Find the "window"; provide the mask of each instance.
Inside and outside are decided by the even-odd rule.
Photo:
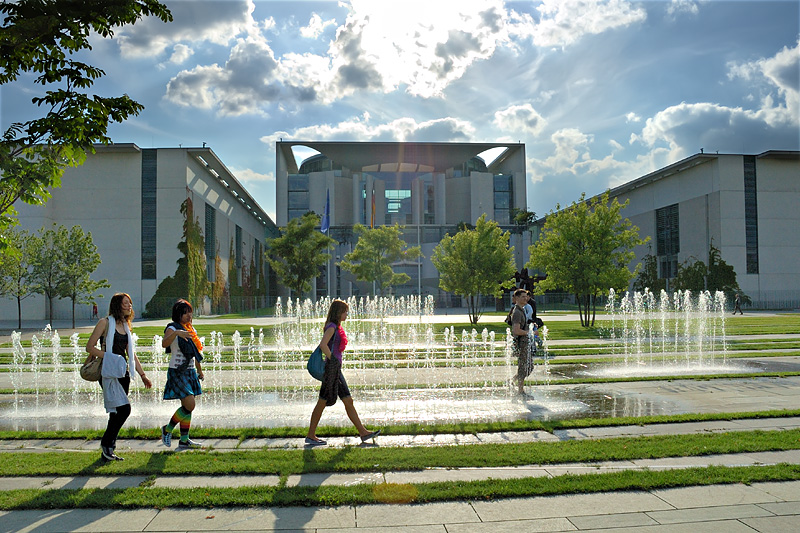
[[[141,278],[156,280],[157,224],[156,200],[157,196],[157,149],[142,149],[141,189]]]
[[[211,204],[205,203],[205,251],[207,263],[207,276],[209,281],[215,281],[216,239],[216,210]]]
[[[301,217],[309,211],[309,183],[308,176],[303,174],[295,174],[288,177],[288,220]]]
[[[679,210],[678,203],[656,210],[656,252],[658,259],[660,272],[659,277],[663,279],[669,279],[674,278],[677,273],[677,256],[680,251],[679,216]]]
[[[746,268],[747,274],[759,274],[758,242],[758,220],[757,197],[756,162],[755,156],[743,156],[745,219]]]
[[[494,212],[494,220],[499,224],[511,224],[511,212],[514,203],[513,188],[513,177],[508,175],[495,175],[493,180]]]

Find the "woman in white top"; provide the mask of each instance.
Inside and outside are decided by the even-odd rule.
[[[129,361],[132,356],[135,370],[141,378],[145,388],[151,388],[152,384],[145,374],[141,365],[133,350],[133,341],[130,328],[134,315],[131,297],[125,293],[116,293],[111,299],[109,306],[109,316],[98,321],[87,343],[86,350],[89,354],[86,361],[104,357],[106,344],[110,341],[104,338],[108,330],[112,345],[110,352],[118,355]],[[100,383],[103,390],[105,408],[109,415],[107,427],[101,440],[101,458],[107,461],[123,459],[115,454],[116,441],[119,431],[131,413],[131,408],[128,395],[131,378],[130,372],[126,371],[124,377],[102,377]],[[109,323],[109,319],[115,320],[112,328]],[[99,340],[103,349],[96,348]]]

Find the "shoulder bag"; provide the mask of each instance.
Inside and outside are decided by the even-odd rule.
[[[309,358],[307,364],[307,369],[310,375],[315,379],[319,381],[322,381],[327,360],[319,345],[318,345]],[[329,348],[333,344],[338,332],[338,327],[334,330],[334,334],[329,344]]]
[[[93,381],[99,382],[101,378],[103,358],[93,358],[93,359],[84,363],[80,369],[80,375],[82,379],[92,382]],[[107,342],[110,329],[110,319],[107,325],[105,339]]]

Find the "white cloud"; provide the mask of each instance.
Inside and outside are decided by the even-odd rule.
[[[646,11],[642,8],[634,8],[630,3],[623,0],[611,0],[604,2],[597,0],[544,0],[541,5],[537,7],[541,17],[539,22],[532,31],[533,42],[538,46],[547,47],[565,47],[575,43],[585,35],[599,34],[609,30],[627,26],[642,21],[646,19]]]
[[[337,24],[334,18],[324,22],[317,13],[313,13],[309,22],[308,26],[301,28],[299,33],[306,38],[315,39],[322,34],[326,27]]]
[[[697,2],[689,0],[671,0],[667,8],[667,15],[673,18],[677,18],[677,16],[682,14],[697,15],[699,12],[699,8]]]
[[[502,110],[496,112],[494,118],[494,124],[502,131],[525,132],[538,136],[543,130],[547,123],[545,119],[529,104],[514,105]]]
[[[241,182],[247,184],[247,183],[266,182],[274,182],[275,180],[274,172],[260,173],[248,168],[242,169],[230,168],[232,174]]]
[[[767,123],[773,126],[784,124],[800,124],[800,39],[794,48],[785,47],[773,57],[740,64],[734,63],[728,63],[729,70],[728,75],[729,79],[741,78],[745,80],[757,82],[765,82],[768,90],[777,89],[777,95],[784,100],[784,105],[775,105],[773,94],[769,93],[763,98],[761,110]]]
[[[223,2],[170,2],[168,6],[173,15],[173,22],[165,23],[154,17],[147,17],[134,24],[121,28],[114,39],[119,43],[121,55],[125,58],[147,57],[158,56],[175,43],[186,42],[210,42],[217,45],[227,45],[241,34],[257,35],[259,31],[258,25],[251,16],[255,8],[253,0],[232,0]]]
[[[194,50],[188,46],[181,44],[176,44],[173,49],[173,52],[168,61],[175,64],[180,64],[186,61],[190,57],[194,54]]]
[[[299,139],[320,141],[333,140],[382,141],[418,142],[431,141],[443,142],[468,141],[473,139],[476,129],[470,122],[450,117],[436,119],[419,122],[409,117],[399,118],[387,123],[373,125],[369,123],[369,115],[365,115],[334,124],[321,124],[301,127],[291,132],[281,131],[261,137],[261,141],[271,146],[280,138],[287,139]]]
[[[634,123],[639,122],[641,121],[641,117],[637,115],[637,114],[633,112],[630,112],[625,115],[626,121],[628,123]]]

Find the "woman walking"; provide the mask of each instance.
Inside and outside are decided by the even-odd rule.
[[[172,322],[166,326],[162,345],[171,355],[163,398],[166,400],[177,399],[181,400],[181,405],[172,416],[168,424],[161,427],[162,443],[169,448],[172,442],[172,431],[177,425],[180,429],[180,439],[177,449],[182,450],[202,447],[201,443],[193,441],[189,437],[192,415],[196,405],[195,396],[202,394],[200,383],[204,376],[201,364],[203,347],[192,325],[193,308],[189,302],[180,298],[172,307]],[[190,364],[194,358],[194,367]]]
[[[145,388],[151,388],[152,384],[145,374],[141,365],[134,351],[132,334],[130,330],[134,314],[131,297],[125,293],[116,293],[111,299],[109,306],[109,316],[98,321],[88,341],[86,348],[88,354],[86,362],[99,358],[104,360],[108,341],[107,337],[111,337],[111,348],[109,360],[104,361],[100,383],[103,391],[104,406],[109,416],[107,426],[101,440],[101,458],[106,461],[124,460],[115,454],[116,443],[119,431],[131,413],[131,407],[128,395],[133,369],[140,376]],[[102,349],[96,348],[99,340]],[[114,357],[123,361],[112,361]]]
[[[361,441],[365,442],[378,436],[382,430],[370,431],[364,427],[353,404],[353,400],[342,372],[342,356],[347,344],[347,338],[342,323],[346,320],[349,308],[347,303],[339,299],[335,299],[330,306],[320,347],[326,359],[326,363],[318,400],[312,412],[309,429],[305,440],[306,444],[312,446],[325,445],[326,441],[319,439],[316,435],[316,430],[325,407],[336,404],[337,397],[342,400],[348,417],[358,431]]]

